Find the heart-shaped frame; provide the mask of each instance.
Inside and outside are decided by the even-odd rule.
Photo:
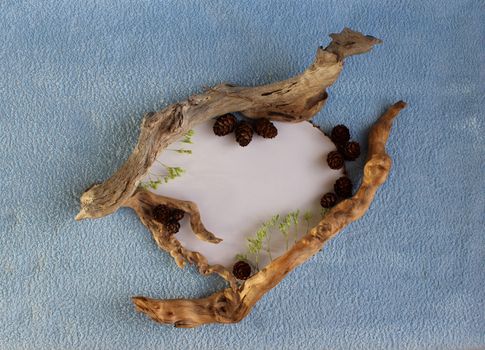
[[[262,296],[275,286],[291,271],[322,249],[323,245],[344,227],[362,216],[369,207],[378,187],[384,183],[390,170],[391,160],[384,148],[389,135],[393,120],[406,105],[402,100],[394,104],[379,118],[370,131],[368,153],[361,185],[354,196],[341,202],[326,213],[321,221],[288,250],[264,268],[239,285],[231,271],[220,265],[210,265],[202,254],[187,249],[153,217],[153,208],[161,204],[180,209],[189,214],[192,231],[201,239],[215,244],[221,240],[204,227],[196,203],[157,195],[139,187],[139,183],[162,150],[190,130],[192,126],[217,116],[232,112],[238,112],[249,118],[260,118],[293,123],[309,120],[322,108],[328,97],[326,89],[336,81],[343,67],[343,61],[346,57],[367,52],[381,40],[345,28],[341,33],[329,35],[334,40],[325,48],[318,48],[316,58],[312,65],[301,74],[290,79],[263,86],[248,88],[224,84],[209,88],[202,94],[192,96],[185,101],[171,105],[158,112],[149,114],[143,119],[138,143],[129,158],[115,174],[103,183],[93,185],[84,192],[81,198],[81,209],[75,220],[98,218],[111,214],[121,207],[129,207],[135,210],[141,221],[151,232],[158,246],[169,253],[181,268],[187,262],[195,264],[203,275],[217,273],[229,283],[229,287],[205,298],[194,299],[157,300],[144,297],[132,297],[136,308],[158,322],[188,328],[210,323],[235,323],[243,319]]]

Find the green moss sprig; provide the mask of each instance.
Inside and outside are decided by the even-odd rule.
[[[149,174],[155,178],[139,184],[139,187],[146,189],[151,188],[157,190],[158,186],[164,183],[168,183],[169,181],[181,176],[185,173],[185,169],[178,167],[174,167],[166,165],[157,160],[156,161],[164,167],[167,173],[162,175],[150,173]],[[192,138],[195,133],[192,129],[185,134],[183,139],[179,142],[190,144],[193,144]],[[192,150],[184,148],[178,149],[166,149],[181,154],[192,154]]]
[[[256,269],[259,270],[259,264],[262,250],[264,249],[268,255],[268,256],[272,262],[271,249],[271,229],[276,226],[280,216],[275,214],[270,220],[262,224],[258,229],[254,237],[250,237],[247,239],[248,243],[247,254],[237,254],[235,259],[249,262],[248,256],[250,255],[254,257],[255,265]]]
[[[140,187],[145,188],[151,188],[156,190],[160,184],[164,183],[168,183],[169,181],[181,176],[185,171],[186,170],[180,167],[171,167],[161,163],[164,166],[168,174],[164,175],[159,175],[150,173],[150,175],[154,176],[156,178],[155,180],[151,179],[147,182],[140,183]]]
[[[313,216],[313,214],[311,212],[307,211],[303,214],[303,220],[305,221],[306,225],[306,233],[308,233],[310,228],[310,222]]]
[[[192,154],[192,150],[188,149],[185,149],[181,148],[183,149],[167,149],[167,150],[175,152],[182,154]]]
[[[266,230],[267,234],[266,235],[266,251],[270,259],[270,261],[272,261],[271,248],[271,230],[277,223],[279,219],[279,214],[277,214],[272,217],[268,222],[264,223],[262,227]]]
[[[236,254],[235,259],[237,261],[244,261],[249,262],[249,260],[247,254]]]
[[[330,208],[321,208],[320,214],[322,219],[328,212],[329,212]]]
[[[299,222],[300,210],[298,210],[289,214],[291,218],[292,222],[294,226],[294,242],[296,242],[298,238],[298,231],[299,233],[298,226]]]
[[[289,247],[289,231],[292,221],[292,219],[291,214],[287,214],[280,223],[279,225],[279,229],[281,233],[285,238],[286,248],[287,251]]]
[[[195,131],[192,129],[185,134],[183,139],[179,142],[190,144],[193,144],[192,139],[193,135],[194,137]]]
[[[237,261],[241,260],[250,263],[254,259],[254,265],[257,270],[259,270],[259,264],[261,260],[261,253],[264,250],[271,262],[273,259],[271,253],[271,235],[275,227],[279,228],[280,233],[284,236],[286,245],[286,251],[289,247],[289,240],[290,232],[293,232],[296,243],[298,238],[300,219],[304,220],[306,224],[306,232],[308,233],[310,226],[310,222],[313,216],[311,212],[307,211],[302,215],[299,209],[284,216],[279,215],[279,214],[272,216],[270,220],[262,224],[257,230],[254,236],[247,239],[248,243],[246,254],[238,254],[234,257]]]
[[[260,270],[259,269],[259,263],[260,259],[261,251],[263,247],[263,243],[265,240],[267,236],[267,230],[266,230],[262,227],[257,231],[255,236],[251,238],[248,238],[248,252],[254,256],[255,257],[255,261],[256,269]]]

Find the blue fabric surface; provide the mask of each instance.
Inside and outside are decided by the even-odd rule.
[[[3,0],[0,4],[0,316],[0,349],[351,349],[485,349],[485,180],[484,40],[485,6],[483,1],[381,1],[349,0],[327,1],[35,1]],[[107,178],[126,159],[135,143],[142,114],[181,99],[205,86],[225,81],[246,85],[262,84],[289,77],[301,71],[312,61],[317,47],[329,43],[328,33],[339,31],[345,26],[382,38],[385,42],[370,53],[347,60],[342,76],[329,91],[329,102],[314,120],[326,129],[341,122],[349,124],[356,138],[364,143],[369,126],[388,105],[402,98],[410,104],[393,127],[388,149],[394,161],[393,171],[364,218],[348,227],[319,254],[299,268],[259,302],[251,314],[239,324],[184,330],[161,326],[134,312],[130,299],[133,294],[164,298],[204,296],[225,286],[217,277],[201,278],[193,268],[179,270],[168,255],[159,251],[133,212],[125,209],[100,220],[74,222],[80,195],[87,185]],[[356,182],[361,172],[362,160],[349,169]]]

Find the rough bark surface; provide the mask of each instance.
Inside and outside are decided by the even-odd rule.
[[[139,183],[162,150],[178,139],[195,125],[217,116],[232,112],[240,112],[250,118],[266,117],[272,120],[291,122],[298,122],[310,119],[322,108],[328,96],[326,89],[336,81],[343,67],[345,57],[366,52],[381,41],[373,37],[364,35],[346,28],[341,33],[329,35],[334,39],[327,48],[319,47],[315,60],[303,73],[290,79],[258,87],[239,87],[228,84],[223,84],[207,89],[204,93],[192,96],[186,100],[169,106],[162,110],[145,116],[141,124],[140,136],[134,150],[125,163],[105,182],[93,185],[81,195],[81,211],[76,215],[76,220],[102,217],[113,213],[127,201],[136,191]]]
[[[363,216],[369,207],[379,186],[385,182],[391,167],[391,159],[384,148],[389,135],[393,120],[406,105],[403,101],[399,101],[389,108],[379,119],[372,128],[369,135],[369,149],[361,186],[353,197],[343,201],[330,210],[318,224],[312,230],[293,245],[286,253],[274,260],[270,264],[247,280],[238,290],[228,288],[202,299],[181,299],[159,300],[139,296],[132,299],[137,310],[144,313],[157,322],[188,328],[210,323],[233,323],[238,322],[248,315],[252,308],[260,298],[279,283],[288,273],[320,251],[325,243],[347,225]]]

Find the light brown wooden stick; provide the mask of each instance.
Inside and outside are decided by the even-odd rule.
[[[195,264],[198,268],[201,274],[205,275],[216,273],[229,282],[230,286],[235,290],[237,289],[236,279],[231,272],[221,265],[210,265],[207,260],[202,254],[188,250],[176,239],[176,235],[167,233],[163,225],[154,219],[153,210],[157,205],[163,204],[173,208],[177,208],[182,210],[190,216],[190,222],[193,231],[199,239],[213,243],[218,243],[222,240],[206,229],[201,220],[199,209],[195,203],[158,195],[139,188],[131,198],[125,202],[124,206],[133,209],[139,217],[142,222],[151,233],[156,243],[162,250],[166,251],[172,256],[179,267],[183,268],[186,262]]]
[[[138,143],[129,158],[116,173],[103,183],[94,185],[84,192],[81,197],[81,208],[75,220],[102,217],[113,213],[127,201],[135,192],[141,180],[146,174],[160,152],[171,143],[176,141],[195,125],[219,115],[238,111],[250,118],[266,117],[273,120],[289,122],[299,122],[310,119],[322,108],[328,96],[326,89],[336,81],[343,67],[343,58],[367,52],[375,45],[380,43],[380,40],[345,28],[341,33],[331,35],[333,41],[327,48],[319,47],[314,62],[301,74],[292,78],[271,84],[257,87],[238,87],[227,84],[222,84],[209,89],[184,101],[169,106],[159,112],[150,114],[143,119]]]
[[[210,323],[235,323],[244,318],[262,296],[274,287],[291,271],[321,250],[326,242],[338,233],[342,228],[363,216],[369,207],[379,186],[385,182],[391,167],[391,160],[385,150],[385,145],[389,135],[393,120],[406,105],[403,101],[399,101],[389,108],[378,120],[372,128],[369,135],[369,149],[361,186],[353,197],[343,201],[330,210],[320,222],[307,234],[290,248],[286,253],[274,260],[270,264],[247,280],[238,291],[229,288],[200,299],[183,299],[159,300],[139,296],[131,298],[137,310],[144,313],[157,322],[188,328]]]

